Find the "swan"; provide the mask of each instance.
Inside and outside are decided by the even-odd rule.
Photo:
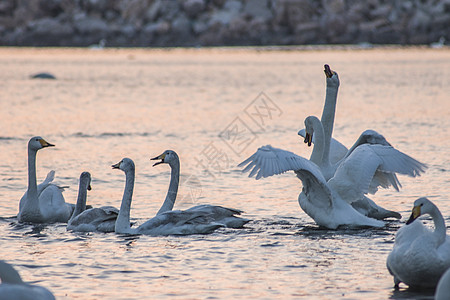
[[[300,206],[318,225],[331,229],[335,229],[343,225],[354,227],[368,226],[371,227],[384,227],[384,222],[367,217],[360,213],[355,209],[336,192],[333,189],[326,181],[318,166],[312,162],[291,152],[267,145],[260,148],[250,157],[237,166],[245,168],[241,172],[246,172],[250,171],[249,177],[256,176],[256,180],[263,178],[284,173],[290,170],[294,171],[298,178],[302,181],[303,187],[298,199]],[[354,150],[353,156],[358,154],[363,148]]]
[[[449,268],[440,279],[435,292],[435,300],[448,300],[450,293],[450,268]]]
[[[394,278],[395,287],[398,288],[400,282],[403,282],[409,286],[415,288],[435,288],[440,278],[446,270],[450,268],[450,239],[446,234],[446,228],[444,219],[437,206],[425,197],[422,197],[415,200],[411,216],[403,227],[398,230],[395,237],[394,246],[387,259],[387,267],[390,273]],[[431,231],[423,225],[421,221],[415,221],[420,215],[429,214],[433,220],[435,229]]]
[[[180,172],[180,162],[179,157],[175,151],[171,150],[166,150],[160,155],[151,159],[152,160],[162,160],[152,165],[155,166],[161,164],[168,164],[171,169],[171,178],[166,198],[161,208],[157,214],[172,210],[176,199],[178,189]],[[212,205],[204,204],[187,209],[188,212],[195,212],[207,214],[215,222],[220,223],[230,228],[240,228],[251,220],[234,216],[239,215],[243,212],[242,211],[235,209]]]
[[[124,158],[119,163],[112,165],[112,169],[119,169],[125,172],[126,178],[125,187],[121,205],[115,225],[115,232],[122,234],[134,234],[157,235],[177,235],[200,234],[205,234],[210,233],[224,225],[219,223],[211,222],[208,215],[202,212],[190,211],[170,211],[161,212],[138,227],[136,228],[131,228],[130,223],[130,211],[133,191],[134,187],[135,171],[135,166],[133,161],[128,158]]]
[[[74,206],[66,203],[59,187],[51,183],[54,177],[54,171],[49,172],[44,182],[37,186],[36,177],[36,155],[38,150],[48,147],[53,147],[54,145],[47,142],[41,137],[37,136],[31,138],[28,143],[28,188],[26,192],[20,200],[19,205],[18,222],[43,223],[67,222],[71,216],[74,208]]]
[[[76,206],[71,218],[69,220],[66,229],[69,230],[79,232],[92,232],[96,231],[105,232],[114,232],[115,224],[119,211],[117,208],[110,206],[105,206],[97,208],[90,208],[86,210],[86,205],[87,191],[91,189],[91,174],[88,172],[84,172],[80,175],[78,196]]]
[[[0,259],[0,277],[1,281],[0,288],[0,299],[35,300],[54,300],[55,298],[53,294],[47,289],[43,287],[35,285],[28,284],[22,281],[20,274],[9,264]]]

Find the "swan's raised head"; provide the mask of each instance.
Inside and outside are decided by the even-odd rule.
[[[162,160],[157,162],[152,166],[154,166],[165,163],[170,164],[168,165],[172,166],[178,162],[179,160],[178,156],[176,152],[172,150],[166,150],[160,155],[150,159],[153,160]]]
[[[308,116],[305,120],[304,122],[305,126],[305,136],[304,143],[307,143],[309,147],[310,145],[311,147],[314,131],[314,122],[320,121],[314,116]]]
[[[82,186],[84,189],[91,190],[91,174],[88,172],[82,172],[80,176],[80,187]]]
[[[410,217],[406,223],[406,224],[410,224],[420,216],[431,212],[435,207],[435,205],[429,200],[425,197],[421,197],[414,202],[414,206]]]
[[[325,64],[324,67],[324,72],[326,76],[327,84],[327,85],[332,86],[338,87],[340,83],[338,75],[335,71],[331,70],[328,64]]]
[[[28,147],[30,150],[34,150],[36,151],[42,148],[56,146],[54,145],[49,143],[39,136],[35,136],[30,139],[28,143]]]
[[[135,168],[134,162],[131,159],[127,158],[123,158],[119,163],[112,165],[112,168],[115,169],[120,169],[126,172],[130,170],[134,170]]]

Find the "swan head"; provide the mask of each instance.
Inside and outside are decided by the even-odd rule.
[[[410,217],[406,223],[407,225],[411,223],[415,220],[420,216],[428,213],[428,214],[435,210],[435,205],[429,200],[425,197],[422,197],[415,200],[413,209]]]
[[[305,136],[304,143],[307,143],[309,147],[310,146],[311,146],[313,140],[314,128],[314,124],[318,121],[320,122],[317,117],[313,116],[308,116],[305,120],[304,122],[305,126]]]
[[[130,171],[135,169],[135,166],[133,161],[129,158],[123,158],[119,163],[112,165],[112,168],[115,169],[120,169],[125,172]]]
[[[48,147],[52,147],[56,145],[54,145],[49,143],[41,137],[39,136],[35,136],[30,139],[28,143],[28,149],[36,151],[43,148]]]
[[[391,146],[391,144],[386,140],[384,136],[373,130],[366,130],[361,134],[362,142],[363,143],[374,144],[378,144],[386,146]]]
[[[82,172],[80,176],[80,187],[83,187],[84,189],[91,190],[91,174],[88,172]]]
[[[154,166],[165,163],[169,164],[171,166],[175,166],[178,162],[179,164],[179,158],[176,152],[172,150],[166,150],[160,155],[150,159],[153,160],[161,160],[152,165]]]
[[[335,71],[331,70],[328,64],[325,64],[324,67],[324,72],[326,76],[327,86],[339,87],[340,83],[338,75]]]

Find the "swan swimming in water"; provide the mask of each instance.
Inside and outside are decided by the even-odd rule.
[[[67,222],[71,216],[74,208],[74,205],[66,203],[59,187],[51,183],[54,177],[54,171],[49,172],[44,182],[37,186],[36,177],[36,157],[37,151],[43,148],[55,146],[38,136],[31,138],[28,143],[28,189],[24,195],[20,200],[19,205],[18,222],[43,223]]]
[[[307,214],[319,225],[331,229],[335,229],[342,225],[361,227],[359,226],[384,227],[384,222],[367,217],[363,215],[356,210],[347,202],[340,197],[338,193],[334,191],[326,181],[317,165],[310,161],[291,152],[267,145],[259,148],[254,154],[237,166],[245,167],[242,172],[250,171],[249,178],[254,176],[258,179],[280,174],[292,170],[302,182],[303,187],[298,199],[301,208]]]
[[[155,216],[136,228],[131,228],[130,223],[130,211],[133,191],[134,187],[135,171],[134,162],[128,158],[124,158],[118,163],[112,166],[115,169],[119,169],[125,172],[126,178],[125,188],[119,213],[115,226],[115,232],[123,234],[135,234],[158,235],[177,235],[200,234],[205,234],[210,233],[224,225],[220,223],[212,222],[209,214],[201,211],[183,211],[177,210],[173,211],[169,210],[159,213]]]
[[[78,196],[76,205],[72,216],[69,221],[66,229],[68,230],[80,232],[92,232],[96,231],[105,232],[114,232],[115,224],[119,211],[117,208],[110,206],[105,206],[97,208],[92,208],[86,209],[87,190],[91,190],[91,174],[88,172],[83,172],[80,176]]]
[[[9,264],[0,259],[0,277],[1,281],[0,288],[0,300],[3,299],[7,300],[11,299],[24,300],[54,300],[55,298],[51,292],[47,289],[43,287],[34,285],[28,284],[22,281],[20,274]]]
[[[172,150],[166,150],[160,155],[150,160],[162,160],[152,165],[155,166],[161,164],[168,164],[171,169],[171,178],[167,195],[165,200],[161,208],[158,212],[158,214],[168,211],[171,211],[174,205],[176,198],[178,189],[180,172],[180,161],[176,152]],[[215,222],[220,223],[230,228],[240,228],[250,221],[247,219],[238,217],[234,215],[240,215],[242,211],[235,209],[212,205],[205,204],[193,207],[185,210],[191,212],[196,212],[208,214],[211,219]]]
[[[435,288],[440,278],[446,270],[450,268],[450,239],[446,234],[445,220],[436,205],[423,196],[415,201],[411,216],[404,226],[396,232],[394,247],[387,259],[387,267],[389,271],[394,278],[395,287],[398,287],[401,281],[411,287],[418,288]],[[434,223],[435,231],[431,231],[423,225],[420,220],[414,221],[420,216],[426,214],[430,215]]]

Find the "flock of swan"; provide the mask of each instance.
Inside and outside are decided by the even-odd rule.
[[[415,177],[425,172],[427,166],[395,148],[380,134],[372,130],[365,130],[349,149],[332,137],[339,84],[338,74],[325,65],[326,83],[327,87],[324,109],[320,120],[314,116],[309,116],[304,120],[305,128],[297,132],[309,146],[314,144],[310,159],[306,159],[291,152],[267,145],[259,148],[256,152],[238,166],[243,168],[242,172],[249,172],[249,176],[258,179],[293,171],[301,181],[303,187],[298,199],[300,208],[320,226],[335,229],[341,226],[354,227],[383,227],[385,218],[402,218],[399,213],[381,207],[366,196],[377,192],[378,188],[393,188],[398,191],[401,186],[397,174]],[[120,210],[112,206],[92,207],[86,204],[91,182],[90,172],[84,172],[80,175],[78,195],[76,204],[65,203],[61,188],[52,183],[56,172],[50,171],[44,181],[37,186],[36,173],[36,156],[39,149],[55,146],[37,135],[28,141],[28,188],[19,203],[18,221],[26,223],[44,223],[67,222],[67,230],[83,232],[114,232],[122,234],[168,235],[208,234],[221,227],[241,228],[251,220],[239,216],[241,210],[212,205],[198,205],[183,211],[173,209],[178,191],[180,171],[180,159],[175,151],[167,150],[152,159],[158,161],[153,165],[168,164],[171,169],[169,188],[165,199],[156,216],[134,228],[129,221],[135,177],[135,164],[130,158],[125,158],[111,167],[125,172],[125,185]],[[436,288],[436,299],[446,299],[450,294],[450,239],[447,235],[444,218],[435,204],[423,196],[415,201],[411,216],[404,226],[396,233],[394,246],[387,259],[387,268],[392,276],[396,288],[402,282],[413,288]],[[45,288],[24,283],[11,265],[0,260],[0,299],[29,299],[54,299],[53,295]],[[421,223],[418,217],[425,214],[431,216],[435,227],[433,232]]]

